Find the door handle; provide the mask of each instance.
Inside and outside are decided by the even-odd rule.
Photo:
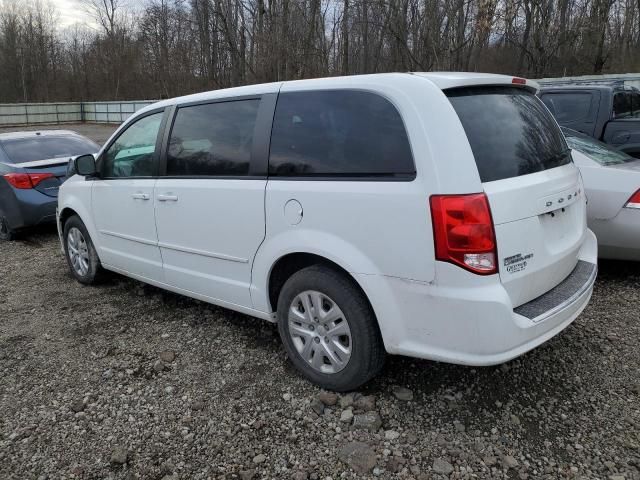
[[[177,195],[165,194],[158,194],[157,197],[158,201],[164,202],[169,201],[175,202],[178,201],[178,197]]]
[[[132,198],[137,199],[144,200],[148,200],[150,199],[150,195],[145,193],[134,193],[136,194],[132,194]]]

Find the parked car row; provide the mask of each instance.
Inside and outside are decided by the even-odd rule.
[[[304,376],[325,388],[341,391],[357,388],[378,373],[388,353],[470,365],[489,365],[505,362],[534,348],[565,329],[588,304],[596,277],[597,244],[586,218],[606,237],[606,255],[634,257],[640,201],[633,185],[638,166],[627,156],[597,160],[611,149],[579,133],[561,130],[530,80],[499,75],[451,73],[373,75],[274,83],[221,90],[162,101],[139,111],[119,128],[96,155],[76,156],[58,198],[57,221],[62,247],[72,275],[83,284],[93,284],[104,269],[120,273],[150,284],[276,323],[289,358]],[[601,174],[610,179],[604,184],[597,182]]]

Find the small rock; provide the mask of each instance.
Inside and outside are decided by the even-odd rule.
[[[257,454],[253,459],[253,463],[258,464],[263,463],[265,460],[266,462],[266,456],[263,454]]]
[[[516,425],[520,425],[520,421],[519,417],[513,414],[510,415],[510,420],[512,424]]]
[[[392,390],[393,394],[398,400],[405,401],[409,401],[413,400],[413,392],[407,388],[400,386],[394,386]]]
[[[330,392],[322,392],[318,395],[318,398],[324,405],[329,406],[335,406],[338,400],[338,396],[336,393]]]
[[[345,395],[341,397],[339,401],[340,407],[344,409],[353,405],[354,403],[354,395],[355,394],[351,393]]]
[[[201,401],[200,400],[196,400],[192,402],[191,406],[192,410],[199,411],[204,409],[205,408],[205,404]]]
[[[240,478],[243,480],[252,480],[255,476],[255,471],[252,469],[248,469],[250,470],[244,470],[239,472]]]
[[[78,399],[70,405],[70,409],[75,413],[77,413],[83,411],[85,407],[85,405],[82,399]]]
[[[376,465],[377,458],[375,452],[367,444],[360,442],[351,442],[341,447],[338,453],[338,458],[358,473],[370,473]]]
[[[351,409],[343,410],[340,416],[340,421],[344,423],[351,423],[354,417],[353,413]]]
[[[119,464],[121,465],[126,463],[128,458],[128,452],[126,448],[122,447],[116,447],[112,452],[110,460],[110,463],[115,464]]]
[[[320,416],[324,414],[325,405],[319,398],[315,398],[311,401],[310,405],[311,409],[318,415]]]
[[[454,468],[449,462],[441,458],[436,458],[433,463],[432,469],[435,473],[443,475],[448,475],[453,472]]]
[[[164,351],[162,351],[159,356],[162,361],[168,363],[172,363],[175,359],[176,355],[175,352],[168,350]]]
[[[292,395],[290,393],[286,393],[282,395],[283,400],[284,400],[288,402],[289,401],[292,399]]]
[[[509,455],[505,455],[502,460],[503,461],[503,465],[508,468],[516,468],[519,464],[519,463],[513,456]]]
[[[387,430],[385,433],[385,439],[388,440],[394,440],[400,437],[400,433],[397,432],[392,430]]]
[[[380,416],[377,412],[373,411],[362,414],[355,415],[353,421],[353,427],[357,429],[361,429],[366,430],[373,432],[377,432],[382,425],[382,421]]]
[[[393,473],[399,473],[402,469],[404,464],[404,460],[400,457],[393,457],[388,460],[386,467],[387,469],[388,470]]]
[[[370,395],[371,396],[362,396],[358,398],[354,401],[353,405],[355,409],[364,411],[366,412],[375,410],[376,406],[376,400],[374,396]]]
[[[485,456],[483,459],[483,461],[485,465],[490,467],[496,465],[497,461],[496,457],[494,456]]]
[[[300,471],[296,471],[292,476],[292,480],[306,480],[308,479],[308,475],[306,472]]]
[[[153,367],[154,371],[155,371],[158,373],[162,372],[165,368],[164,362],[162,360],[158,360],[154,363]]]

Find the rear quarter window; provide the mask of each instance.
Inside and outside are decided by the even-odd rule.
[[[272,131],[269,164],[269,175],[288,177],[294,176],[363,177],[382,177],[413,178],[416,173],[408,137],[400,114],[388,100],[371,92],[348,90],[332,90],[282,93],[278,98]]]
[[[557,167],[571,162],[570,151],[558,126],[549,112],[538,98],[528,91],[517,87],[469,87],[449,90],[445,92],[459,117],[474,155],[479,174],[482,182],[488,182],[525,175]]]

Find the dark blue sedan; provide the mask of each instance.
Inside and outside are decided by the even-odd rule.
[[[100,148],[96,143],[72,131],[56,130],[47,131],[29,131],[0,134],[0,240],[12,240],[17,232],[27,227],[48,223],[55,223],[55,213],[59,186],[65,181],[67,166],[71,158],[82,154],[95,153]]]

